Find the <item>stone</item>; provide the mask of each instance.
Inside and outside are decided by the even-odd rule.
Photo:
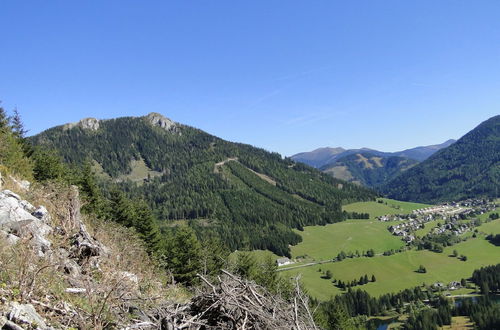
[[[8,319],[18,324],[26,324],[34,328],[44,329],[48,329],[48,328],[44,320],[36,311],[33,305],[29,304],[20,304],[16,302],[10,302],[10,310],[8,314]]]
[[[2,230],[0,230],[0,239],[10,245],[15,245],[20,239],[19,237],[6,232]],[[1,326],[0,328],[1,330]]]
[[[137,287],[139,283],[139,280],[137,275],[126,271],[122,271],[118,273],[118,274],[120,278],[127,281],[135,287]]]
[[[67,293],[71,293],[75,294],[84,293],[86,292],[86,289],[84,288],[66,288],[65,291]]]
[[[43,256],[46,251],[50,248],[51,242],[45,237],[52,232],[52,228],[41,220],[33,216],[30,212],[36,212],[35,208],[28,202],[20,198],[20,196],[8,190],[5,190],[0,193],[0,229],[9,234],[14,234],[7,237],[11,242],[17,241],[16,237],[21,238],[26,237],[30,238],[30,243],[36,247],[39,256]],[[38,210],[41,217],[46,219],[49,215],[45,208],[39,208]]]
[[[51,217],[50,219],[50,215],[47,209],[43,206],[40,206],[31,214],[35,217],[41,220],[45,223],[50,223]]]
[[[78,125],[84,129],[92,130],[94,131],[98,130],[100,126],[100,122],[98,119],[94,118],[85,118],[81,120],[80,120],[78,124]]]
[[[175,122],[169,119],[158,113],[154,113],[147,114],[146,118],[153,126],[157,126],[167,131],[176,131],[177,126]]]

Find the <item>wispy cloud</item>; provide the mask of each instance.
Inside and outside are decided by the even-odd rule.
[[[341,116],[347,113],[343,111],[333,111],[326,113],[322,112],[318,113],[312,113],[291,118],[283,122],[283,126],[298,127],[302,127],[306,126],[322,121],[330,119]]]

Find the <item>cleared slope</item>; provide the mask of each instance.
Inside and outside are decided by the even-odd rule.
[[[408,169],[419,163],[415,160],[403,157],[378,155],[364,152],[353,154],[340,158],[335,162],[321,168],[322,171],[340,179],[344,179],[353,182],[359,183],[365,186],[372,187],[377,187],[389,181]]]

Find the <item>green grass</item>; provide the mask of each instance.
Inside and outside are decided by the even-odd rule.
[[[483,224],[477,228],[479,231],[484,232],[487,234],[500,234],[500,219],[499,219]]]
[[[163,174],[160,172],[154,171],[148,168],[143,159],[137,160],[131,160],[131,167],[132,171],[128,174],[119,176],[117,180],[129,180],[140,183],[149,176],[154,177],[160,176]]]
[[[396,222],[381,222],[375,219],[379,216],[389,214],[400,214],[409,213],[415,209],[429,206],[425,204],[403,202],[387,199],[378,199],[383,201],[383,203],[373,202],[362,202],[345,205],[342,209],[349,212],[361,212],[370,214],[370,220],[350,220],[324,226],[309,226],[305,227],[303,232],[295,231],[302,236],[303,241],[295,246],[291,247],[291,251],[292,257],[307,256],[314,260],[322,260],[333,259],[340,251],[349,252],[356,252],[357,249],[360,253],[369,249],[374,249],[376,253],[381,253],[387,250],[394,249],[398,249],[404,245],[400,238],[392,235],[386,228]]]
[[[386,228],[392,224],[391,222],[382,222],[375,220],[348,220],[343,222],[321,226],[311,226],[305,227],[303,232],[295,231],[302,236],[303,241],[297,245],[291,247],[291,253],[294,258],[306,255],[317,261],[331,259],[337,256],[340,251],[349,252],[358,250],[360,253],[369,249],[374,249],[376,253],[381,253],[390,249],[398,249],[404,245],[400,238],[392,235]]]
[[[375,274],[377,281],[363,286],[359,286],[355,288],[361,288],[371,294],[377,296],[385,293],[394,292],[420,285],[424,283],[431,284],[439,281],[445,283],[464,278],[469,278],[474,270],[483,266],[499,263],[500,248],[489,243],[482,237],[478,237],[445,249],[443,253],[436,253],[424,250],[420,251],[412,250],[386,257],[382,256],[371,258],[363,258],[347,259],[341,262],[318,265],[281,272],[282,276],[293,277],[300,275],[309,293],[320,300],[324,300],[342,292],[333,285],[330,280],[321,279],[319,269],[323,271],[330,270],[335,278],[345,281],[356,279],[366,274],[370,277]],[[469,258],[465,263],[457,258],[448,257],[455,248],[459,254],[464,254]],[[422,274],[414,272],[420,265],[424,265],[428,273]]]
[[[377,199],[381,201],[382,199],[383,203],[373,202],[362,202],[354,203],[343,206],[343,210],[350,212],[369,213],[371,218],[375,219],[376,217],[388,214],[407,214],[414,210],[431,206],[432,205],[427,204],[415,203],[398,201],[390,199],[382,198]]]

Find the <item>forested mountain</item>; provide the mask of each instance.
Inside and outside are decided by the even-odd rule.
[[[408,158],[393,156],[380,156],[367,152],[363,152],[345,156],[337,160],[332,164],[327,165],[321,168],[322,171],[337,178],[356,183],[369,187],[377,187],[387,182],[406,170],[417,164],[418,161]]]
[[[346,151],[345,149],[341,147],[334,148],[328,147],[323,148],[319,148],[309,152],[304,152],[296,154],[290,157],[295,161],[303,163],[316,168],[319,168],[327,164],[338,155]]]
[[[449,200],[457,200],[466,198],[483,196],[492,197],[498,197],[498,189],[500,182],[500,114],[485,121],[447,148],[441,150],[423,162],[415,166],[382,187],[382,191],[391,197],[396,199],[431,203]]]
[[[202,235],[217,234],[232,249],[250,248],[270,250],[281,255],[289,255],[288,245],[298,243],[301,238],[290,229],[309,225],[330,223],[343,220],[341,205],[349,202],[374,199],[375,195],[373,191],[339,180],[312,168],[270,152],[244,144],[228,142],[197,129],[176,123],[154,112],[144,117],[126,117],[108,120],[85,119],[78,123],[55,127],[30,138],[33,144],[56,149],[67,163],[78,164],[90,162],[102,178],[102,186],[110,192],[117,185],[132,198],[143,197],[165,226],[176,220],[185,220]]]
[[[318,168],[325,168],[333,166],[340,159],[353,154],[364,153],[369,153],[381,157],[401,157],[406,158],[420,162],[426,159],[439,150],[448,146],[455,142],[455,140],[451,139],[441,144],[417,147],[395,152],[388,152],[380,151],[368,148],[355,149],[331,148],[320,148],[310,152],[303,152],[290,157],[294,160]]]

